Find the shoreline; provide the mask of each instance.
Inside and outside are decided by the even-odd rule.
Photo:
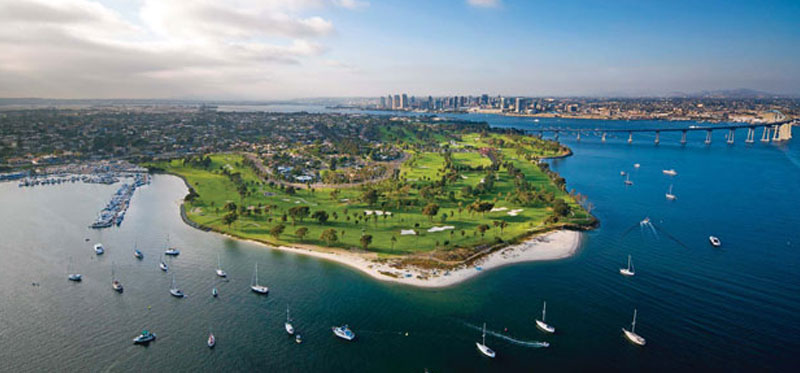
[[[490,270],[518,263],[559,260],[574,256],[583,240],[581,232],[571,230],[562,229],[533,236],[517,244],[508,246],[485,255],[470,262],[448,270],[408,267],[400,269],[391,265],[402,258],[379,259],[376,253],[355,253],[340,249],[327,248],[311,245],[273,245],[259,240],[244,238],[212,230],[212,232],[240,241],[248,242],[270,249],[304,255],[335,262],[357,270],[377,280],[425,288],[442,288],[456,285]]]

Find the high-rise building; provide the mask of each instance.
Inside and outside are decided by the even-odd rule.
[[[406,109],[409,107],[409,103],[407,94],[403,93],[405,94],[402,94],[400,104],[400,109]]]
[[[386,108],[386,97],[381,96],[380,99],[379,108],[383,109]]]
[[[400,95],[396,94],[394,96],[394,100],[393,104],[392,109],[396,109],[394,110],[401,108],[401,106]]]
[[[499,98],[499,108],[502,112],[504,110],[505,106],[505,98],[501,96]]]
[[[488,94],[482,94],[480,100],[480,105],[484,105],[484,106],[489,104],[489,98]]]
[[[394,100],[392,95],[388,95],[387,98],[387,109],[394,109]]]
[[[515,100],[515,111],[518,113],[522,113],[523,111],[524,99],[520,98],[521,97],[516,97]]]

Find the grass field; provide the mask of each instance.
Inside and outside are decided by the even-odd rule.
[[[209,168],[193,167],[180,160],[148,164],[185,178],[198,196],[184,204],[188,219],[218,231],[276,244],[305,244],[346,248],[361,248],[361,235],[372,235],[372,241],[366,250],[383,255],[394,255],[460,248],[470,248],[502,241],[515,241],[536,231],[565,224],[589,224],[594,220],[570,195],[558,188],[536,164],[526,158],[526,154],[557,155],[554,151],[539,149],[535,140],[531,145],[519,146],[509,136],[494,134],[486,138],[476,134],[468,134],[452,147],[458,151],[451,153],[452,164],[463,168],[434,195],[423,195],[422,189],[429,188],[446,174],[444,153],[409,151],[411,157],[401,166],[399,178],[386,180],[369,186],[381,195],[372,206],[361,200],[366,187],[343,188],[301,189],[292,194],[259,178],[253,170],[243,164],[241,154],[212,154]],[[537,189],[566,201],[572,212],[555,224],[544,223],[554,213],[548,205],[514,205],[508,197],[516,189],[511,175],[502,168],[495,173],[494,185],[490,192],[475,196],[462,194],[465,187],[475,188],[485,181],[492,160],[474,149],[494,148],[498,155],[522,171],[525,180]],[[476,201],[492,202],[497,211],[484,213],[468,212],[467,206]],[[224,208],[229,201],[239,206],[238,219],[229,226],[222,219],[228,213]],[[290,208],[307,205],[310,216],[296,221],[287,215]],[[440,211],[433,217],[422,215],[423,206],[430,203],[438,204]],[[335,243],[321,239],[322,232],[333,228],[339,237]],[[247,191],[240,194],[234,181],[227,174],[238,173]],[[322,223],[310,217],[315,211],[325,211],[330,219]],[[276,237],[270,234],[271,229],[282,223],[286,229]],[[386,211],[392,215],[365,215],[369,211]],[[294,233],[302,227],[308,230],[302,239]],[[419,233],[415,235],[402,235],[401,230],[413,230]],[[454,227],[441,231],[429,231],[432,227]],[[491,138],[504,140],[505,144],[489,143]],[[477,229],[481,224],[489,227],[483,234]]]

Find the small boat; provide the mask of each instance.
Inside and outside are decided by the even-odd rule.
[[[626,180],[624,182],[625,185],[633,185],[633,182],[630,180],[629,175],[626,175]]]
[[[357,336],[349,329],[348,325],[344,325],[339,327],[332,327],[332,330],[334,334],[338,337],[346,340],[351,341]]]
[[[624,171],[620,171],[620,176],[626,176],[626,172]]]
[[[536,319],[536,324],[539,329],[547,333],[551,334],[555,332],[555,328],[545,322],[546,312],[546,302],[544,302],[543,305],[542,315],[542,319],[540,320]]]
[[[172,283],[171,287],[169,291],[172,296],[179,298],[183,298],[185,295],[181,289],[180,289],[176,286],[174,274],[173,273]]]
[[[619,271],[622,275],[627,276],[634,276],[635,272],[632,263],[631,257],[629,254],[628,263],[628,267],[626,268],[620,268]]]
[[[292,324],[291,325],[291,321],[288,305],[287,308],[287,318],[285,324],[285,328],[286,332],[290,335],[293,335],[295,332],[295,330]]]
[[[98,255],[102,255],[104,252],[104,248],[102,244],[100,243],[98,243],[94,245],[94,250],[97,256]]]
[[[484,322],[483,328],[482,339],[482,343],[480,343],[476,342],[476,345],[479,351],[486,356],[491,358],[495,358],[496,354],[495,351],[494,351],[485,344],[486,326]]]
[[[213,348],[215,346],[216,342],[216,341],[215,337],[213,333],[210,333],[208,337],[207,344],[207,345],[209,348]]]
[[[719,238],[715,236],[709,236],[709,240],[712,246],[716,247],[720,247],[721,246],[721,242]]]
[[[297,334],[295,337],[295,342],[298,344],[302,343],[302,338],[300,334]]]
[[[137,248],[136,249],[136,244],[134,250],[134,255],[137,259],[142,260],[144,257],[143,253]]]
[[[141,334],[135,338],[133,339],[133,343],[136,344],[145,344],[150,342],[156,339],[156,334],[152,333],[147,330],[143,330]]]
[[[221,267],[219,253],[218,256],[218,266],[216,270],[216,275],[223,278],[227,277],[227,274]]]
[[[624,328],[622,330],[626,338],[631,342],[635,344],[640,346],[644,346],[646,342],[644,338],[635,333],[635,329],[637,313],[637,310],[635,309],[630,331]]]
[[[163,254],[159,264],[159,267],[162,271],[167,272],[168,270],[168,266],[166,262],[164,261]]]
[[[68,266],[67,270],[68,274],[68,278],[70,281],[79,282],[82,280],[82,274],[73,272],[72,267],[72,257],[70,257]]]
[[[121,283],[115,277],[114,264],[112,263],[111,271],[112,285],[112,289],[118,292],[118,293],[122,293],[123,291],[123,287]]]
[[[640,164],[639,163],[635,163],[634,166],[634,168],[638,168],[636,169],[640,168]]]
[[[666,175],[672,176],[676,176],[677,174],[677,172],[673,169],[664,169],[666,170],[662,170],[662,173]]]
[[[180,250],[179,250],[175,248],[168,248],[164,253],[165,255],[176,256],[180,254]]]
[[[212,295],[213,297],[217,297],[218,295],[218,291],[216,287],[215,286],[212,290]]]
[[[670,185],[668,192],[665,195],[667,200],[673,201],[677,199],[677,197],[672,193],[673,185]]]
[[[258,284],[258,269],[257,262],[255,265],[255,269],[253,279],[251,285],[251,290],[259,294],[268,294],[269,291],[268,287],[264,286]]]

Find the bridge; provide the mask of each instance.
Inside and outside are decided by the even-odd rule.
[[[561,133],[566,133],[576,135],[576,140],[580,141],[582,135],[591,134],[599,134],[602,142],[606,142],[607,134],[612,133],[628,133],[627,143],[632,143],[634,133],[655,133],[654,143],[659,145],[661,132],[681,132],[681,145],[685,145],[687,141],[687,133],[693,131],[706,131],[705,144],[711,144],[712,131],[728,130],[726,141],[729,145],[734,143],[736,129],[747,129],[746,143],[751,144],[756,141],[756,131],[762,127],[760,141],[765,143],[786,141],[792,139],[792,125],[800,125],[800,120],[796,119],[770,123],[752,123],[727,125],[699,126],[695,125],[687,127],[641,128],[630,128],[620,129],[598,128],[544,128],[527,130],[526,133],[537,134],[540,138],[546,133],[553,133],[557,141]]]

